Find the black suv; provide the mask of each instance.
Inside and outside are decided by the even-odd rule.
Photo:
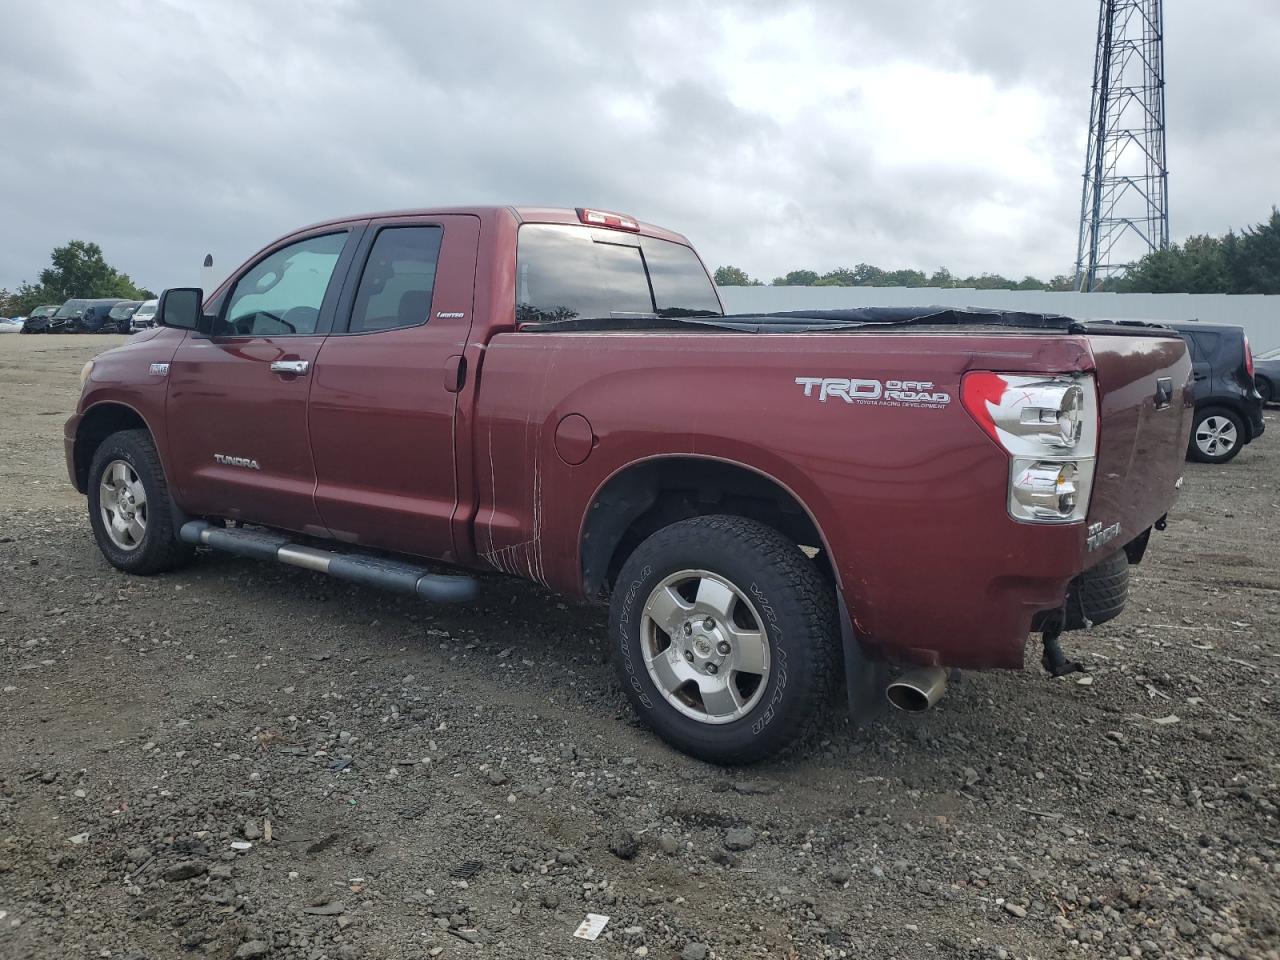
[[[114,298],[109,299],[98,299],[86,301],[84,309],[73,322],[68,322],[68,332],[98,333],[111,332],[117,332],[116,322],[110,315],[116,306],[126,301]]]
[[[1261,435],[1265,428],[1263,416],[1263,399],[1255,387],[1253,358],[1243,329],[1237,326],[1196,323],[1187,324],[1164,324],[1179,333],[1187,343],[1193,365],[1195,411],[1194,424],[1188,447],[1188,458],[1202,462],[1224,463],[1234,458],[1242,446]]]

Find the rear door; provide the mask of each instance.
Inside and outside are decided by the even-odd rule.
[[[1213,391],[1213,360],[1220,338],[1218,334],[1197,332],[1193,334],[1187,333],[1181,334],[1187,343],[1192,360],[1193,380],[1196,385],[1196,395],[1198,400]]]
[[[167,434],[170,457],[186,510],[320,535],[327,534],[313,501],[316,476],[308,442],[307,399],[317,356],[332,323],[341,283],[359,240],[360,225],[346,225],[291,238],[274,246],[236,277],[221,303],[211,337],[187,336],[169,366]]]
[[[463,356],[472,320],[480,220],[470,215],[390,218],[371,222],[358,250],[338,307],[334,330],[318,354],[311,390],[309,414],[311,443],[317,474],[315,501],[321,518],[334,537],[351,543],[445,559],[455,556],[450,521],[457,499],[454,434],[458,392],[468,375]]]

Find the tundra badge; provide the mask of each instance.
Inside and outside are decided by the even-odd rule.
[[[230,456],[215,453],[214,458],[217,463],[225,465],[256,470],[261,470],[259,463],[254,459]]]

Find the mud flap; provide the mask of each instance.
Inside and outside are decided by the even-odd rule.
[[[845,685],[849,717],[855,721],[863,721],[871,719],[883,712],[886,701],[881,694],[887,683],[887,671],[884,664],[867,657],[861,647],[842,593],[837,591],[842,644]]]

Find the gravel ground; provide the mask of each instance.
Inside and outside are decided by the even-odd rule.
[[[149,579],[121,576],[101,560],[62,467],[61,421],[74,404],[78,368],[111,338],[8,337],[0,348],[0,758],[0,957],[162,958],[664,957],[1280,957],[1280,641],[1280,565],[1276,438],[1269,436],[1224,468],[1189,464],[1182,502],[1136,573],[1131,604],[1120,620],[1066,639],[1067,652],[1089,663],[1089,675],[1050,681],[1038,670],[965,675],[929,715],[885,714],[858,727],[834,718],[821,738],[785,761],[730,772],[674,754],[643,729],[625,705],[603,653],[604,615],[513,580],[490,579],[477,605],[438,609],[286,568],[208,554],[182,573]],[[571,937],[588,912],[611,917],[596,943]]]

